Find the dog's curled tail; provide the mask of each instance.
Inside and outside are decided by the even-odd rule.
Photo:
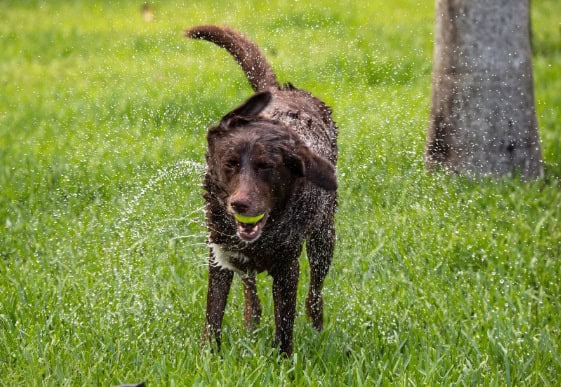
[[[237,62],[242,68],[255,91],[261,91],[273,87],[279,87],[278,81],[269,64],[256,44],[238,32],[227,27],[223,27],[212,25],[204,25],[191,28],[185,31],[185,35],[190,38],[206,40],[214,43],[224,48],[235,58]]]

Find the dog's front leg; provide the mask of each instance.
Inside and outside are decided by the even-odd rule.
[[[297,257],[287,264],[270,274],[273,276],[273,294],[275,315],[276,333],[275,339],[276,344],[280,346],[280,351],[287,355],[291,355],[293,347],[293,333],[296,304],[297,288],[299,273],[299,265]]]
[[[211,254],[209,265],[208,289],[207,298],[206,322],[203,335],[203,344],[212,341],[213,336],[216,342],[216,349],[219,350],[221,342],[221,328],[228,295],[233,277],[233,272],[227,269],[223,269],[216,265]]]

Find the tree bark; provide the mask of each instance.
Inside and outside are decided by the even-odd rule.
[[[426,152],[427,168],[432,169],[437,166],[474,177],[519,174],[524,179],[543,177],[543,165],[535,109],[531,55],[530,32],[530,9],[529,0],[436,0],[435,42],[432,87],[432,105]]]

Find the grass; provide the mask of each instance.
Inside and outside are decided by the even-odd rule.
[[[561,4],[554,0],[532,1],[535,93],[547,179],[528,184],[513,179],[477,182],[423,171],[423,152],[428,121],[434,4],[410,0],[361,2],[327,1],[312,3],[279,0],[270,2],[156,2],[154,22],[143,21],[138,2],[1,1],[0,6],[0,165],[0,385],[108,385],[145,380],[151,385],[530,385],[556,385],[561,375],[561,179]],[[340,129],[340,207],[337,217],[338,242],[335,260],[326,284],[326,327],[321,334],[314,332],[303,315],[303,300],[307,286],[307,262],[303,259],[293,359],[283,360],[272,347],[273,325],[269,277],[258,278],[265,316],[257,333],[243,330],[241,284],[235,281],[225,318],[223,351],[217,355],[199,350],[206,294],[206,249],[200,185],[207,127],[252,93],[244,77],[229,55],[211,44],[184,40],[181,29],[201,23],[229,24],[247,33],[261,45],[281,79],[312,91],[331,106]]]

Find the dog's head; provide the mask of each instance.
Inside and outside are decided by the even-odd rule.
[[[225,205],[228,212],[236,222],[238,236],[243,240],[250,242],[258,239],[271,213],[285,207],[288,198],[296,185],[304,179],[326,190],[333,191],[337,188],[334,166],[327,160],[318,155],[305,145],[296,133],[282,123],[259,115],[272,100],[271,92],[260,92],[249,98],[246,102],[223,117],[219,125],[211,128],[207,133],[208,149],[207,155],[208,173],[219,192],[215,193]]]

